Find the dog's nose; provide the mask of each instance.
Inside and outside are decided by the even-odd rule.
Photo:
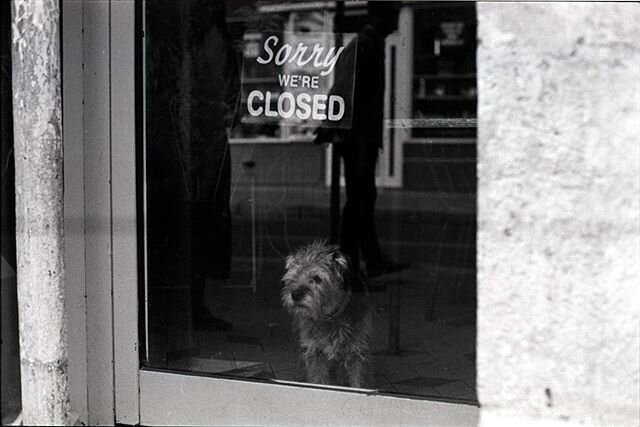
[[[292,300],[297,302],[298,301],[304,297],[305,291],[303,290],[296,290],[291,293]]]

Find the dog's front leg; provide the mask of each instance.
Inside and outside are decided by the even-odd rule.
[[[360,388],[364,387],[364,379],[365,373],[364,360],[359,357],[354,357],[349,359],[345,366],[348,378],[348,386],[356,388]]]
[[[307,381],[312,383],[321,384],[329,384],[330,382],[329,359],[320,351],[312,351],[304,353],[304,361],[307,373]]]

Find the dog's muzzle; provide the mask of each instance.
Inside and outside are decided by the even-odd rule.
[[[291,297],[294,302],[298,302],[299,301],[305,296],[306,292],[306,291],[302,289],[299,289],[291,292]]]

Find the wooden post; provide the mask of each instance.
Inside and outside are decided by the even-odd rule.
[[[12,40],[14,133],[15,140],[17,270],[23,424],[28,425],[68,425],[70,408],[67,371],[67,354],[64,277],[62,126],[60,50],[60,8],[57,0],[13,0]]]

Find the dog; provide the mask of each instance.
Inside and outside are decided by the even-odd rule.
[[[348,258],[334,245],[330,245],[323,241],[318,241],[299,249],[286,258],[281,297],[283,307],[293,316],[293,328],[299,342],[301,357],[306,373],[306,380],[311,383],[333,385],[345,385],[362,389],[369,380],[369,348],[372,331],[372,311],[365,292],[352,292],[352,288],[362,284],[359,278],[352,270]]]

